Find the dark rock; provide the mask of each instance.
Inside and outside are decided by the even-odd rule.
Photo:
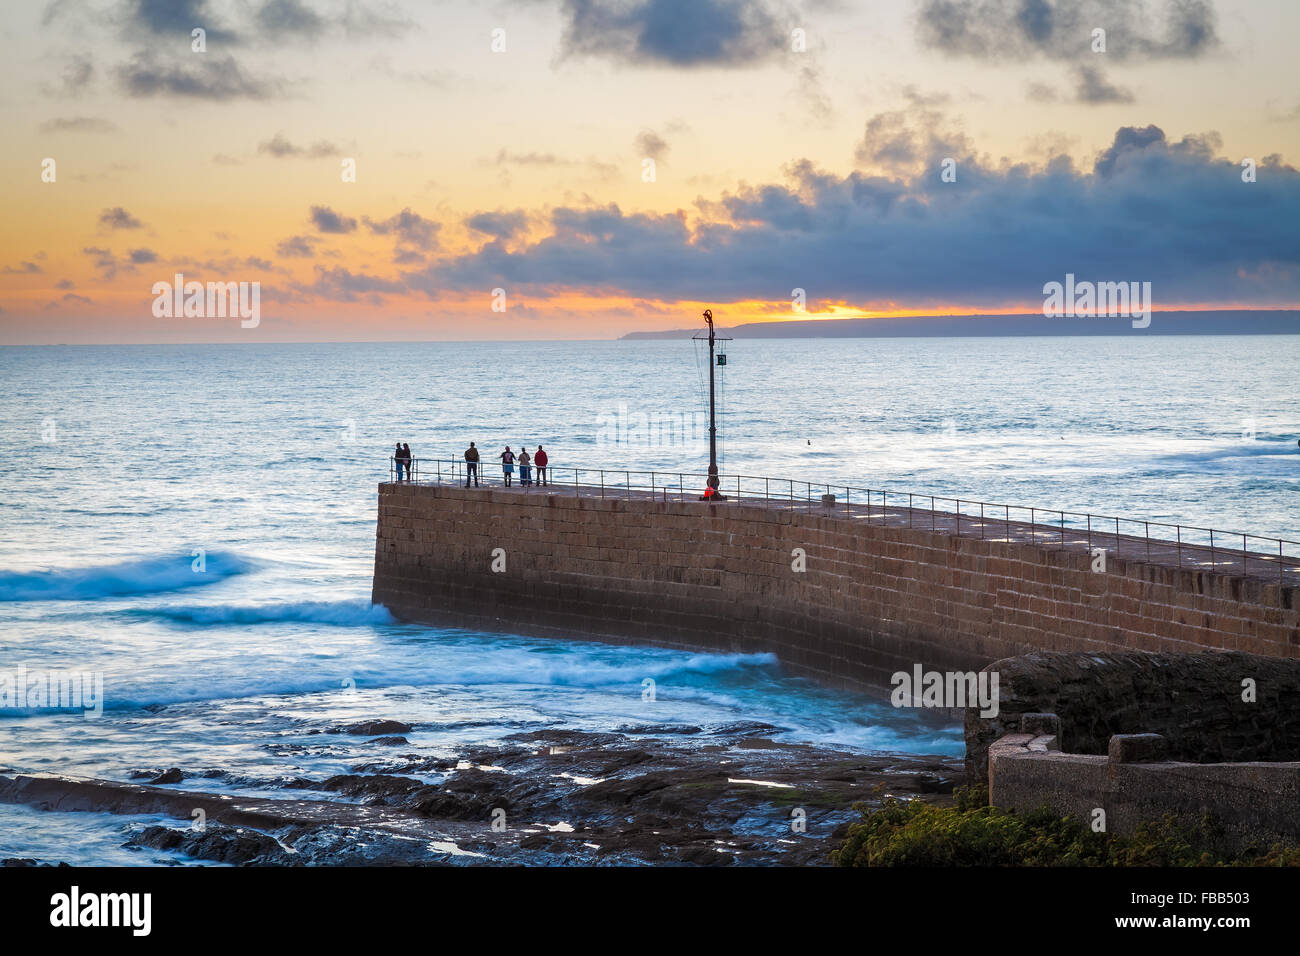
[[[406,734],[413,729],[411,725],[394,720],[368,720],[331,730],[330,733],[343,733],[351,735],[364,736]]]
[[[404,736],[384,736],[371,739],[368,742],[375,745],[386,746],[409,745],[409,741]]]
[[[173,767],[155,777],[147,782],[151,785],[156,785],[180,783],[184,780],[185,776],[183,772],[178,768]]]

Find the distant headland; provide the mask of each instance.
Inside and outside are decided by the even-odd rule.
[[[942,315],[895,318],[851,318],[744,323],[721,330],[737,338],[766,338],[859,337],[863,338],[1051,336],[1300,334],[1300,310],[1206,310],[1202,311],[1154,312],[1149,328],[1136,329],[1125,319],[1104,317],[1054,318],[1040,314]],[[672,339],[692,336],[697,329],[629,332],[621,339]]]

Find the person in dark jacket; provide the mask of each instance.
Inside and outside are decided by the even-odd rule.
[[[407,476],[407,480],[413,480],[412,455],[408,444],[402,443],[402,455],[406,468]]]
[[[396,478],[399,482],[403,481],[406,471],[407,462],[404,456],[403,447],[402,443],[398,442],[395,446],[393,457],[396,471]]]
[[[536,483],[539,485],[546,485],[548,481],[547,467],[548,463],[548,456],[539,443],[533,458],[536,472]]]
[[[466,482],[465,487],[470,487],[470,481],[472,477],[475,488],[479,486],[478,467],[480,456],[474,442],[471,442],[463,457],[466,462]]]
[[[500,456],[502,463],[504,481],[505,487],[511,487],[515,457],[509,446],[506,446],[505,450]]]

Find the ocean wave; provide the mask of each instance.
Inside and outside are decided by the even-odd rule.
[[[1162,462],[1209,462],[1234,459],[1269,457],[1291,457],[1296,455],[1300,450],[1293,442],[1268,440],[1261,438],[1257,441],[1226,445],[1219,445],[1209,449],[1180,451],[1161,456],[1157,459]]]
[[[253,563],[229,552],[207,552],[203,557],[202,571],[195,567],[196,558],[188,553],[139,559],[107,565],[28,572],[0,571],[0,602],[56,600],[91,600],[99,598],[159,593],[212,584],[253,569]]]
[[[333,602],[297,602],[262,605],[187,605],[132,609],[122,613],[136,617],[162,618],[174,622],[201,625],[293,623],[314,623],[342,626],[384,625],[397,623],[395,618],[384,606],[358,600]]]
[[[661,695],[670,692],[692,698],[724,700],[712,683],[719,678],[778,667],[774,654],[704,654],[663,658],[662,652],[627,648],[616,662],[591,656],[585,648],[559,660],[536,649],[484,647],[480,650],[466,646],[442,649],[451,653],[412,655],[412,646],[397,660],[374,661],[347,670],[345,666],[282,662],[273,671],[257,675],[195,671],[178,680],[172,674],[141,682],[136,675],[126,678],[110,673],[104,676],[103,709],[108,712],[266,697],[283,697],[337,692],[342,689],[373,691],[397,688],[428,688],[496,686],[521,688],[543,686],[574,691],[611,691],[620,687],[639,698],[646,678],[654,679]],[[0,708],[0,718],[33,716],[40,711]]]

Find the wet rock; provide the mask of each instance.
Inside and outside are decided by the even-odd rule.
[[[147,782],[151,785],[156,785],[180,783],[184,780],[185,776],[183,772],[178,768],[173,767],[165,771]]]
[[[263,865],[286,866],[301,862],[285,851],[273,837],[254,830],[210,824],[201,832],[190,829],[183,830],[157,825],[147,827],[130,838],[128,845],[182,853],[189,856],[232,865]]]
[[[375,745],[386,746],[409,745],[409,741],[404,736],[384,736],[371,739],[368,743]]]
[[[620,733],[629,734],[678,735],[694,735],[702,732],[701,727],[690,725],[645,725],[623,726],[618,728]]]
[[[360,796],[379,799],[407,795],[426,786],[422,782],[408,777],[392,776],[379,774],[367,775],[346,774],[333,776],[316,785],[317,789],[342,793],[349,796]]]
[[[368,720],[342,727],[331,729],[328,733],[341,733],[358,736],[392,735],[409,733],[413,729],[411,725],[395,720]]]

